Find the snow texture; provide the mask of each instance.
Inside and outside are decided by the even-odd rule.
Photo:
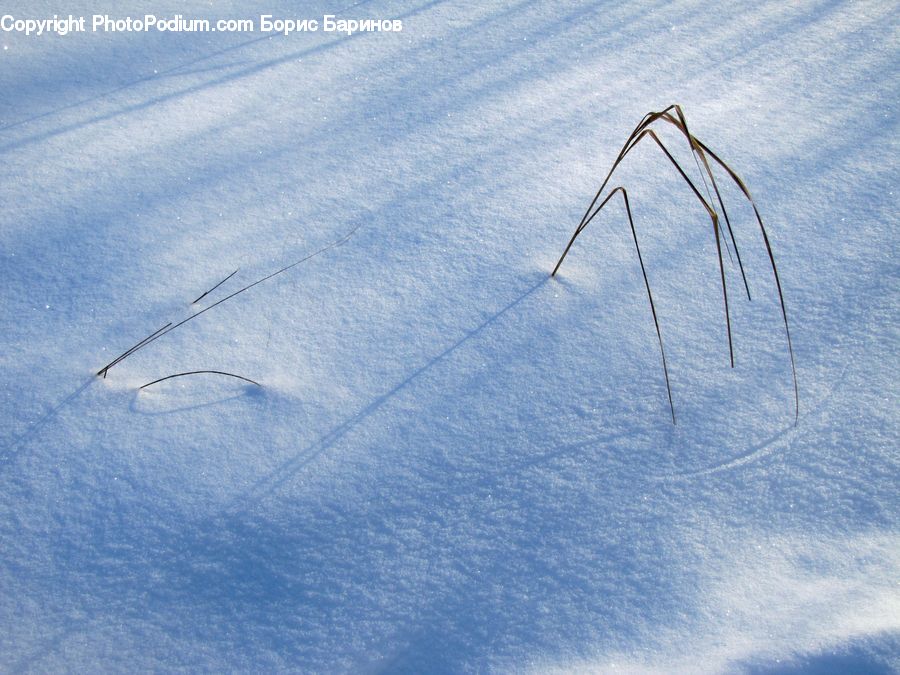
[[[32,37],[3,32],[0,62],[0,669],[5,671],[600,672],[880,673],[900,671],[900,389],[900,280],[897,213],[900,8],[895,1],[697,2],[387,0],[383,2],[163,2],[151,3],[161,16],[401,18],[402,34],[96,34]],[[678,425],[670,419],[655,332],[623,208],[613,204],[580,236],[556,278],[548,275],[627,135],[645,112],[681,103],[695,134],[740,172],[761,209],[780,270],[796,354],[801,409],[795,425],[787,346],[771,270],[751,208],[722,180],[754,300],[741,296],[737,267],[726,258],[737,361],[730,369],[714,240],[709,219],[662,155],[648,144],[628,156],[615,183],[627,186],[667,350]],[[349,239],[217,306],[96,376],[99,368],[152,332],[352,233]],[[13,15],[144,14],[147,2],[20,2]],[[223,370],[261,383],[201,373],[139,389],[140,385],[187,370]],[[695,168],[682,138],[661,129],[683,166]],[[236,269],[238,273],[195,306],[190,302]]]

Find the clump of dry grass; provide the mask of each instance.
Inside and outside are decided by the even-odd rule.
[[[614,195],[621,194],[625,205],[633,238],[645,284],[658,339],[672,419],[675,424],[675,412],[662,336],[646,270],[641,255],[626,189],[622,186],[616,187],[598,204],[616,169],[629,153],[645,138],[653,140],[687,185],[710,217],[716,244],[723,299],[730,363],[734,367],[734,355],[728,294],[722,251],[723,242],[730,257],[729,237],[749,301],[751,296],[740,254],[727,211],[712,168],[711,162],[726,172],[752,206],[766,249],[775,281],[782,314],[790,359],[794,394],[795,422],[799,419],[799,394],[793,349],[781,283],[770,241],[757,206],[744,182],[732,168],[690,132],[682,108],[676,103],[659,112],[651,112],[644,116],[629,136],[600,186],[550,276],[555,276],[577,237],[611,200]],[[705,187],[706,199],[651,126],[659,121],[671,124],[687,141]],[[720,212],[725,221],[728,238],[721,234]],[[715,204],[720,208],[717,212],[709,188],[710,184],[715,194]]]

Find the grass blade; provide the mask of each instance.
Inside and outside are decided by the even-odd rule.
[[[158,379],[143,385],[139,389],[143,389],[150,386],[170,379],[197,374],[214,374],[226,376],[239,379],[260,387],[262,386],[258,382],[242,376],[223,371],[213,370],[197,370],[195,371],[188,371],[167,376]]]
[[[207,295],[212,292],[218,288],[232,277],[238,272],[240,268],[238,268],[215,285],[211,288],[202,294],[190,304],[194,305]]]
[[[302,263],[331,249],[341,245],[351,238],[362,224],[355,227],[347,234],[341,238],[296,261],[277,270],[238,290],[189,316],[178,323],[170,324],[151,336],[136,345],[109,364],[103,367],[97,374],[105,377],[108,370],[128,356],[145,347],[161,337],[194,319],[217,306],[258,285],[293,268]]]

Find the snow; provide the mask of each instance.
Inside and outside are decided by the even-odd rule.
[[[551,2],[393,1],[151,3],[159,16],[401,18],[401,34],[77,34],[35,37],[0,32],[0,279],[0,668],[11,671],[154,670],[352,672],[890,672],[900,670],[900,463],[897,173],[898,25],[896,3]],[[736,266],[727,262],[736,357],[731,370],[710,220],[658,150],[641,146],[616,173],[629,194],[665,341],[678,424],[671,422],[656,337],[623,208],[613,204],[579,237],[556,278],[548,275],[629,132],[646,112],[680,102],[695,134],[740,172],[761,209],[779,266],[795,350],[801,399],[797,424],[784,328],[765,249],[750,209],[731,185],[726,196],[754,299],[741,298]],[[97,370],[152,332],[351,234],[347,240],[217,306],[96,376]],[[3,10],[21,16],[103,13],[140,16],[147,4],[71,1]],[[187,370],[223,370],[261,383],[204,374],[139,386]],[[664,128],[661,134],[688,168],[691,154]],[[238,273],[196,306],[190,302],[236,269]]]

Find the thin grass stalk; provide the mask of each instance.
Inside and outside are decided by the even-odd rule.
[[[270,279],[326,251],[345,243],[359,229],[361,223],[343,237],[312,253],[236,291],[186,318],[138,344],[98,371],[96,375],[106,374],[111,367],[130,355],[152,343],[156,340],[219,305],[265,281]]]
[[[690,133],[686,125],[686,120],[680,106],[675,103],[674,107],[678,115],[677,119],[667,112],[663,112],[660,116],[661,119],[673,125],[684,135],[688,137],[696,161],[698,154],[701,159],[712,184],[730,236],[747,295],[748,300],[752,300],[751,294],[739,250],[726,208],[714,174],[705,157],[703,149],[705,146],[694,136]],[[704,173],[697,163],[702,178]]]
[[[206,291],[191,303],[192,305],[198,303],[202,299],[226,282],[231,278],[238,272],[240,268],[238,268],[215,285],[213,287]]]
[[[734,368],[734,356],[732,334],[726,281],[720,241],[720,229],[717,214],[710,204],[705,200],[694,184],[652,129],[646,129],[636,141],[635,145],[646,135],[650,135],[678,171],[698,199],[706,209],[712,221],[717,250],[725,313],[730,362],[731,367]]]
[[[757,206],[751,195],[749,190],[737,173],[704,144],[697,142],[709,156],[726,171],[750,203],[758,224],[760,228],[773,273],[783,318],[791,366],[794,391],[795,407],[795,424],[799,419],[799,389],[794,354],[792,346],[792,342],[780,278],[769,238]]]
[[[98,370],[97,376],[102,374],[105,379],[108,369],[110,368],[145,344],[167,328],[173,324],[170,322],[165,325],[136,344],[121,354],[109,364],[99,371]]]
[[[617,193],[621,192],[624,202],[644,282],[658,339],[667,393],[673,424],[676,423],[673,399],[671,389],[666,357],[657,314],[648,277],[639,246],[627,192],[624,187],[619,186],[613,189],[610,193],[577,229],[578,234],[584,230]]]
[[[653,299],[648,277],[639,246],[627,192],[623,187],[618,187],[612,192],[621,191],[625,205],[634,242],[646,289],[654,323],[657,334],[663,368],[668,400],[669,402],[673,425],[676,424],[674,405],[671,389],[666,357],[663,344],[659,322]]]
[[[226,376],[239,379],[260,387],[263,385],[251,379],[228,372],[215,370],[197,370],[178,373],[157,379],[141,386],[140,389],[143,389],[155,384],[171,379],[186,376],[198,374],[214,374]]]

